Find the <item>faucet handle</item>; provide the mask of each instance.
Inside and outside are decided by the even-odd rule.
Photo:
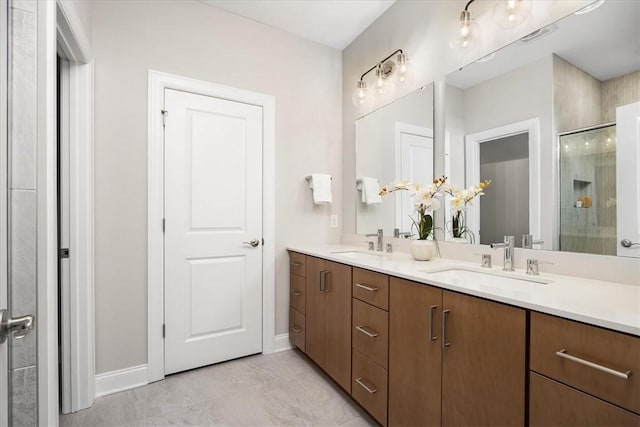
[[[368,250],[373,251],[374,249],[374,243],[375,242],[371,241],[366,242],[368,243]]]
[[[544,264],[553,265],[553,262],[544,261],[540,261],[536,259],[527,259],[527,267],[526,274],[531,275],[539,275],[539,266],[540,264]]]
[[[479,255],[482,257],[481,260],[481,267],[484,268],[492,268],[492,258],[491,254],[485,253],[474,253],[474,255]]]

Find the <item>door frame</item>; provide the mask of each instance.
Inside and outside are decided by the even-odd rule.
[[[148,179],[147,270],[148,308],[148,348],[147,381],[152,382],[164,379],[164,340],[163,335],[164,313],[164,234],[163,229],[164,207],[164,128],[163,124],[164,94],[165,89],[172,89],[259,106],[263,108],[263,222],[262,305],[263,309],[262,324],[262,343],[263,353],[270,353],[277,350],[275,330],[275,98],[270,95],[221,85],[153,70],[148,71]],[[171,120],[170,111],[167,120]]]
[[[465,136],[465,186],[478,185],[480,178],[480,144],[497,139],[528,132],[529,136],[528,146],[529,162],[529,232],[536,239],[541,239],[541,207],[539,178],[540,180],[540,118],[530,119],[497,127]],[[468,206],[468,214],[467,218],[469,226],[472,230],[478,230],[480,223],[480,210],[477,202]]]
[[[67,197],[69,210],[69,279],[63,292],[65,299],[62,303],[63,310],[60,314],[63,348],[61,361],[69,370],[60,373],[62,392],[69,397],[63,400],[63,413],[74,412],[91,407],[95,399],[95,348],[94,253],[94,226],[93,171],[94,167],[93,140],[93,118],[94,68],[89,41],[76,10],[69,2],[56,0],[56,10],[55,41],[62,56],[69,65],[61,68],[61,75],[67,84],[65,93],[61,95],[61,120],[68,122],[68,132],[64,136],[70,150],[67,165],[60,164],[67,169],[69,177],[69,193]],[[56,248],[56,266],[58,253]]]
[[[4,43],[0,43],[0,308],[7,309],[8,295],[8,201],[8,71],[8,37],[4,37]],[[0,427],[6,427],[9,421],[8,370],[8,345],[1,345],[0,350]],[[0,3],[0,34],[9,36],[8,3]]]

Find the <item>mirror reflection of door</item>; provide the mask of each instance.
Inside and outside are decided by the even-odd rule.
[[[478,202],[481,206],[479,234],[479,243],[486,244],[502,241],[505,235],[521,236],[529,233],[529,133],[522,133],[483,142],[480,146],[480,181],[491,180],[491,188]],[[521,239],[516,238],[516,246],[521,247]]]
[[[433,180],[433,130],[425,128],[396,122],[396,182],[406,181],[424,184],[430,184]],[[412,218],[417,219],[413,200],[407,192],[395,192],[396,202],[396,228],[403,233],[412,233]]]

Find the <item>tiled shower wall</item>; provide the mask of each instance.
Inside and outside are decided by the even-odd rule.
[[[37,35],[37,2],[32,0],[13,0],[9,10],[10,29],[9,66],[9,87],[10,91],[9,118],[9,149],[10,153],[9,176],[9,218],[10,223],[9,238],[10,255],[9,274],[9,304],[12,317],[36,313],[36,181],[37,77],[36,73]],[[37,424],[36,330],[20,340],[12,338],[10,344],[10,357],[11,423],[15,426],[32,426]]]

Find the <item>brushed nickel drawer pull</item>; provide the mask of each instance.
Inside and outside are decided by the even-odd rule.
[[[294,267],[302,267],[304,264],[300,262],[293,262],[292,265]]]
[[[379,335],[375,332],[371,332],[361,325],[357,325],[359,326],[356,326],[356,329],[362,333],[368,336],[368,337],[375,338]]]
[[[429,309],[429,336],[431,341],[433,341],[437,340],[437,336],[434,335],[434,316],[438,306],[436,305],[432,305]]]
[[[375,292],[379,290],[378,289],[377,287],[371,287],[358,283],[356,283],[355,286],[360,288],[371,292]]]
[[[623,379],[628,379],[632,375],[632,371],[621,372],[586,360],[571,355],[566,352],[566,349],[562,349],[555,354],[560,357],[592,368],[609,374]]]
[[[290,327],[293,332],[298,333],[302,332],[302,329],[299,327],[293,324]]]
[[[442,348],[445,349],[445,348],[451,346],[450,342],[448,342],[447,333],[447,322],[450,311],[451,310],[443,310],[442,315]]]
[[[356,378],[355,381],[368,392],[368,393],[373,394],[377,392],[377,390],[376,388],[372,388],[370,387],[364,382],[362,377],[358,377],[360,378]]]
[[[301,296],[302,294],[303,293],[297,290],[295,290],[291,292],[294,294],[292,295],[297,296]]]

